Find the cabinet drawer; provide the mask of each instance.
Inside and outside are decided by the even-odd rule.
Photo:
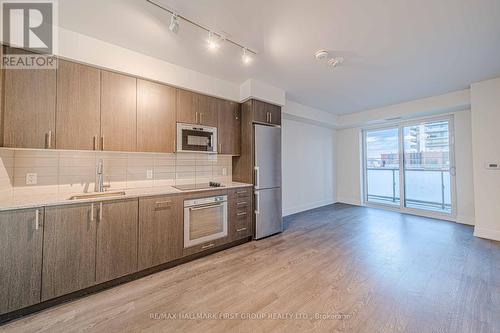
[[[214,240],[204,243],[187,248],[184,248],[183,252],[183,256],[186,256],[210,250],[216,247],[227,243],[229,239],[227,238],[229,237],[225,237],[218,239]]]
[[[236,201],[237,202],[246,201],[240,199],[245,199],[249,197],[251,197],[252,192],[252,188],[250,187],[245,187],[247,188],[242,188],[236,189],[231,191],[232,196]]]

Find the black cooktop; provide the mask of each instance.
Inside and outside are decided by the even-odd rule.
[[[223,187],[225,186],[220,183],[215,182],[212,182],[208,183],[190,184],[182,185],[178,185],[172,186],[175,188],[183,191],[194,190],[202,189],[215,188]]]

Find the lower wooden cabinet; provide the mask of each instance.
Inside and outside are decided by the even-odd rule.
[[[160,196],[149,198],[139,198],[139,225],[138,268],[141,270],[159,265],[180,258],[183,253],[183,227],[182,214],[183,201],[181,196]]]
[[[97,220],[96,265],[96,283],[102,283],[137,271],[138,229],[138,199],[125,200],[104,202],[99,204]]]
[[[0,314],[6,313],[41,302],[40,301],[42,261],[43,223],[43,209],[30,209],[0,212]]]
[[[96,222],[97,203],[81,204],[45,208],[45,222],[43,254],[44,254],[42,279],[42,301],[43,301],[95,285],[96,233],[97,220]]]
[[[236,241],[253,235],[253,202],[251,194],[252,190],[249,186],[248,188],[230,190],[229,193],[230,206],[229,211],[229,235],[230,241]]]

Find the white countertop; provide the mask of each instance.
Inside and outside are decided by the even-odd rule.
[[[119,190],[115,190],[125,192],[125,195],[96,198],[73,200],[69,200],[70,194],[67,199],[61,199],[47,198],[47,196],[42,194],[40,196],[34,195],[27,198],[14,198],[0,201],[0,211],[32,208],[49,206],[53,206],[73,204],[86,203],[90,202],[115,200],[145,197],[160,195],[177,194],[186,194],[207,191],[224,190],[236,188],[254,186],[251,184],[235,182],[221,184],[223,185],[223,187],[219,187],[182,191],[171,186],[153,187]]]

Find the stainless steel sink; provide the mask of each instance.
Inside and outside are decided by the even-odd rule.
[[[93,199],[111,197],[118,196],[122,196],[126,194],[124,191],[117,191],[113,192],[100,192],[88,193],[71,196],[68,200],[76,200]]]

